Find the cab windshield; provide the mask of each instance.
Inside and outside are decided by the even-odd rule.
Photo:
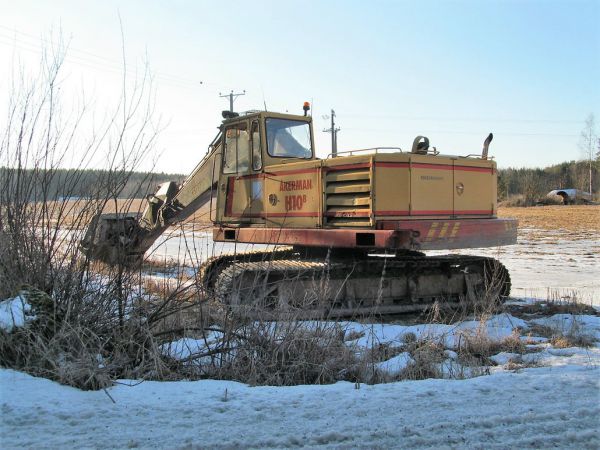
[[[302,121],[271,118],[266,118],[267,149],[270,156],[277,157],[299,158],[308,159],[312,158],[312,149],[309,123]]]

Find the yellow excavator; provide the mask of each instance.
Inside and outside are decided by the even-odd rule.
[[[255,110],[241,114],[224,110],[222,125],[204,157],[182,184],[165,182],[149,197],[143,214],[102,214],[94,217],[81,244],[87,256],[113,264],[120,261],[135,264],[167,228],[190,217],[201,207],[209,208],[215,242],[270,244],[274,250],[213,257],[201,265],[201,276],[206,289],[231,308],[299,309],[309,316],[350,316],[356,314],[392,314],[424,310],[440,300],[444,305],[491,295],[502,299],[510,294],[510,277],[503,264],[491,258],[465,255],[427,256],[424,251],[502,246],[516,243],[517,220],[497,218],[497,164],[487,156],[492,134],[485,140],[481,153],[462,156],[441,154],[424,136],[417,136],[408,152],[398,148],[373,148],[339,152],[324,159],[316,158],[310,106],[305,102],[303,116]]]

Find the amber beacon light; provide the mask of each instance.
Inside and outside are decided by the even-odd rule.
[[[307,116],[307,113],[310,109],[310,103],[308,102],[304,102],[303,106],[304,116]]]

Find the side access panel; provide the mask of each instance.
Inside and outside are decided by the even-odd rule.
[[[411,186],[410,179],[409,159],[407,156],[405,161],[382,161],[376,160],[373,164],[374,169],[373,182],[374,186],[373,203],[373,214],[377,217],[402,217],[410,215]]]
[[[322,196],[321,173],[321,161],[312,161],[308,163],[289,164],[266,167],[264,175],[264,187],[263,202],[266,227],[318,228],[322,225],[322,215],[321,200]]]
[[[476,160],[475,161],[464,158],[460,158],[454,161],[454,214],[458,216],[475,216],[480,215],[491,216],[496,214],[496,176],[495,163],[491,161]]]
[[[454,213],[453,196],[454,187],[453,184],[453,163],[452,159],[440,157],[434,158],[430,156],[411,155],[410,163],[411,185],[411,207],[410,216],[429,216],[446,215],[450,216]]]

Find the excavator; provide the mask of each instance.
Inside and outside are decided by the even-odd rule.
[[[241,113],[223,111],[223,120],[203,159],[180,186],[175,182],[162,183],[154,194],[149,195],[143,214],[99,214],[93,218],[80,245],[87,257],[110,263],[136,264],[166,229],[191,217],[200,207],[208,208],[214,242],[266,244],[267,250],[216,256],[202,263],[199,276],[208,293],[228,307],[242,312],[258,307],[267,310],[295,310],[305,312],[306,317],[343,317],[367,314],[397,314],[426,310],[435,303],[449,305],[486,296],[501,300],[510,294],[510,273],[499,261],[488,257],[454,254],[427,257],[426,251],[504,246],[517,243],[517,220],[497,218],[497,170],[495,161],[487,155],[493,135],[489,135],[480,154],[443,155],[423,136],[416,137],[409,152],[392,146],[337,152],[324,158],[316,158],[310,104],[303,104],[304,115],[259,111]]]

